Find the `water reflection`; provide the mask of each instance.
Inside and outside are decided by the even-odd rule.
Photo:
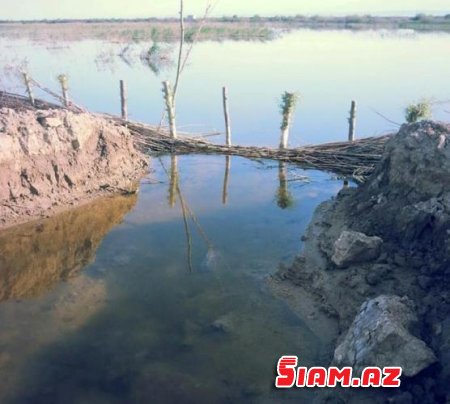
[[[171,69],[174,65],[173,55],[174,47],[168,44],[163,44],[153,43],[150,47],[146,46],[139,46],[135,44],[129,44],[124,47],[119,48],[113,45],[99,50],[94,59],[98,72],[109,72],[113,73],[117,72],[121,62],[131,69],[139,67],[139,63],[143,66],[148,68],[157,76]]]
[[[305,171],[287,166],[281,170],[237,157],[224,160],[223,156],[166,156],[153,161],[152,182],[143,182],[137,203],[121,224],[109,232],[97,250],[95,260],[91,259],[101,236],[85,235],[78,240],[90,239],[91,248],[82,262],[92,261],[82,272],[67,271],[76,275],[31,299],[2,301],[0,307],[0,352],[0,403],[73,403],[184,402],[188,403],[217,402],[280,402],[285,399],[308,400],[311,392],[279,392],[272,389],[276,359],[287,352],[298,353],[305,365],[320,364],[322,346],[319,339],[283,304],[275,299],[265,288],[264,278],[282,261],[290,260],[300,247],[298,237],[306,226],[315,206],[335,193],[342,184],[323,173],[308,171],[311,182],[300,186],[286,179],[286,169],[294,179]],[[63,249],[66,235],[99,226],[94,223],[116,209],[106,202],[102,208],[87,207],[84,221],[68,221],[61,225],[67,233],[54,233],[55,250]],[[290,209],[281,210],[274,199],[274,192],[280,184],[280,170],[283,183],[300,203]],[[191,234],[191,256],[193,271],[187,271],[185,218]],[[223,206],[223,188],[224,163],[228,192],[234,196]],[[85,251],[84,241],[74,243],[69,252]],[[175,198],[171,208],[170,188]],[[127,203],[117,212],[127,212]],[[120,221],[122,214],[110,215]],[[229,175],[233,164],[233,181]]]
[[[154,42],[150,48],[142,50],[140,57],[141,62],[144,66],[148,66],[153,73],[157,76],[163,71],[166,71],[172,68],[174,64],[173,57],[173,47],[167,44],[161,44]],[[130,55],[124,60],[125,62],[130,60]],[[121,59],[124,59],[123,55]]]
[[[287,174],[287,167],[285,162],[279,162],[278,170],[279,186],[277,192],[277,204],[282,210],[292,207],[294,203],[294,199],[291,193],[289,192]]]
[[[206,254],[199,268],[200,270],[209,271],[216,270],[220,267],[221,256],[220,252],[215,248],[214,244],[205,231],[198,218],[181,191],[180,176],[178,168],[178,156],[170,155],[170,170],[166,169],[163,162],[160,160],[162,166],[169,178],[168,197],[168,204],[170,208],[174,208],[178,197],[183,218],[186,242],[187,260],[187,265],[191,273],[194,270],[192,262],[193,240],[192,228],[197,231],[201,240],[207,248]],[[288,168],[288,163],[279,161],[278,166],[278,179],[279,183],[276,195],[277,206],[283,210],[293,207],[295,200],[293,194],[289,191]],[[225,156],[225,168],[222,191],[222,204],[227,205],[228,201],[231,163],[231,156]],[[304,182],[307,177],[301,176],[297,178]]]
[[[226,205],[228,201],[228,194],[229,180],[231,164],[231,156],[226,156],[225,159],[225,172],[223,185],[222,200],[223,205]]]
[[[168,198],[169,202],[169,206],[172,208],[175,206],[176,202],[176,198],[177,190],[179,187],[178,164],[178,158],[176,155],[172,155],[171,158],[170,179],[169,186],[169,194]]]
[[[200,267],[200,268],[208,271],[217,269],[220,255],[213,243],[206,233],[194,211],[191,208],[182,193],[180,184],[178,168],[178,156],[172,154],[170,157],[171,164],[169,178],[169,195],[168,200],[170,208],[174,208],[176,204],[176,197],[178,196],[182,213],[186,238],[187,262],[190,273],[193,271],[192,256],[192,236],[190,224],[193,224],[205,245],[207,246],[207,253]],[[227,157],[225,178],[224,191],[225,193],[227,187],[230,163],[230,157]],[[164,163],[160,159],[160,163],[167,174],[167,170],[164,166]]]
[[[121,222],[125,214],[132,209],[137,200],[137,196],[115,196],[115,197],[99,199],[85,206],[58,215],[48,219],[23,225],[6,230],[0,233],[0,301],[36,297],[45,293],[59,282],[75,276],[88,264],[94,259],[97,248],[104,237],[114,226]]]

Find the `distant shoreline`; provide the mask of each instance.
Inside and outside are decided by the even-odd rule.
[[[318,15],[310,16],[299,15],[295,16],[280,16],[262,17],[257,14],[252,17],[229,16],[209,18],[206,21],[211,23],[226,22],[273,22],[296,23],[301,22],[318,23],[337,23],[341,24],[350,23],[409,23],[450,24],[450,9],[448,14],[438,15],[418,14],[414,16],[388,16],[360,15],[359,14],[342,16],[322,16]],[[169,18],[150,17],[146,18],[98,18],[76,19],[47,19],[25,20],[18,20],[0,19],[0,24],[11,23],[25,24],[46,23],[52,24],[59,23],[113,23],[136,22],[143,22],[164,23],[177,22],[179,18]],[[198,22],[202,19],[195,16],[190,15],[184,18],[186,22]]]
[[[261,17],[257,16],[246,18],[235,16],[231,17],[211,18],[206,21],[197,40],[255,40],[266,41],[271,40],[283,33],[299,29],[314,29],[321,30],[325,29],[348,30],[377,30],[386,29],[393,30],[406,29],[422,32],[450,32],[450,14],[443,16],[434,16],[419,14],[413,17],[393,17],[365,16],[327,17],[317,16],[307,17],[303,16],[287,17]],[[149,41],[158,42],[172,42],[178,39],[179,32],[178,21],[174,18],[159,19],[154,18],[138,19],[66,19],[56,20],[14,21],[0,20],[0,37],[9,38],[25,38],[33,40],[70,41],[88,39],[111,40],[125,43]],[[189,16],[185,19],[186,25],[185,39],[188,43],[195,40],[201,21],[193,16]]]

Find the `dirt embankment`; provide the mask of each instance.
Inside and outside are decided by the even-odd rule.
[[[0,108],[0,228],[39,217],[48,216],[58,210],[71,205],[76,205],[101,195],[117,192],[126,193],[134,190],[136,183],[147,167],[147,159],[135,149],[130,132],[125,128],[116,124],[111,120],[85,113],[75,113],[63,110],[24,110],[18,111],[8,108]]]
[[[450,126],[432,122],[422,122],[417,124],[403,126],[398,134],[389,141],[381,163],[366,184],[358,188],[344,188],[335,199],[319,206],[304,238],[305,242],[303,251],[290,268],[281,268],[270,282],[277,294],[286,297],[324,340],[329,349],[328,361],[341,366],[387,366],[400,365],[405,368],[401,389],[372,389],[333,391],[328,398],[351,402],[431,403],[447,402],[450,398],[450,288]],[[320,395],[320,402],[327,400],[324,393]]]

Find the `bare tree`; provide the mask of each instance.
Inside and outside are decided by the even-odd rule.
[[[205,8],[205,12],[191,43],[183,57],[183,55],[185,40],[184,6],[184,0],[180,0],[180,12],[179,10],[180,19],[179,17],[180,34],[178,56],[177,66],[174,86],[170,95],[171,101],[174,110],[175,112],[177,90],[179,85],[181,76],[188,61],[193,48],[200,35],[206,21],[212,11],[217,4],[219,0],[214,1],[208,0]],[[166,111],[163,111],[158,130],[160,129],[166,117]]]

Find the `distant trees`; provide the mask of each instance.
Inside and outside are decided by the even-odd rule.
[[[412,16],[412,20],[415,21],[419,22],[426,23],[432,22],[434,18],[433,16],[422,13],[420,13],[413,17]]]
[[[241,21],[241,18],[237,15],[236,14],[232,16],[222,16],[220,19],[221,22],[237,22]]]
[[[351,15],[343,17],[345,24],[370,24],[374,22],[375,22],[375,17],[372,16],[368,14],[364,15]],[[336,21],[340,21],[337,18]]]

